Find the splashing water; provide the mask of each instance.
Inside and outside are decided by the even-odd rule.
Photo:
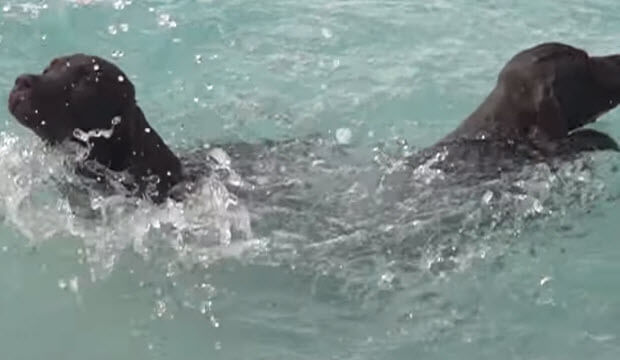
[[[122,193],[106,196],[88,189],[88,185],[71,171],[71,165],[83,159],[89,151],[78,145],[68,152],[66,148],[56,150],[45,147],[36,139],[21,139],[6,133],[0,133],[0,165],[5,170],[0,181],[1,210],[6,219],[29,239],[35,245],[58,236],[73,235],[83,240],[88,262],[93,268],[96,277],[103,276],[113,269],[116,260],[124,250],[130,249],[147,259],[155,247],[169,247],[176,250],[180,259],[207,265],[219,257],[218,252],[227,253],[227,249],[235,239],[252,237],[247,210],[238,204],[222,183],[214,178],[205,178],[197,187],[195,194],[182,204],[170,201],[158,207],[145,200],[129,197]],[[67,194],[60,185],[69,184],[75,186],[68,191],[82,191],[82,203],[70,204]],[[90,133],[82,132],[78,134],[86,140],[91,137],[106,136],[110,130],[96,130]],[[120,189],[123,185],[117,184],[115,188]],[[80,206],[87,206],[86,212]]]

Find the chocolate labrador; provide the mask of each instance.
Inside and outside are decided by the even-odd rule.
[[[124,171],[132,177],[138,192],[157,201],[163,200],[173,186],[183,179],[181,162],[147,121],[135,98],[135,88],[128,78],[118,67],[100,57],[78,54],[54,59],[40,75],[28,74],[19,76],[10,94],[8,105],[10,111],[21,124],[32,130],[41,138],[52,145],[59,144],[68,140],[81,143],[90,149],[87,160],[93,161],[111,170],[119,172]],[[79,168],[81,173],[90,173],[89,168]]]
[[[574,156],[584,151],[605,150],[619,151],[618,144],[609,136],[592,129],[582,129],[583,126],[596,121],[598,117],[617,106],[620,101],[620,55],[600,56],[590,56],[583,50],[560,43],[544,43],[520,52],[510,59],[500,72],[495,87],[478,108],[453,131],[435,144],[410,158],[413,166],[432,161],[431,167],[449,171],[463,171],[483,177],[495,176],[528,162],[537,162]]]
[[[579,49],[559,43],[545,43],[518,53],[504,67],[493,90],[483,103],[455,130],[433,146],[413,156],[409,161],[416,166],[433,158],[433,166],[448,170],[472,169],[481,174],[496,174],[529,161],[543,161],[551,157],[560,157],[590,150],[619,150],[616,142],[608,136],[594,130],[580,129],[617,105],[620,100],[620,55],[594,57]],[[95,56],[77,54],[56,59],[40,74],[21,75],[17,78],[9,98],[9,110],[19,122],[32,130],[45,141],[53,145],[68,141],[79,143],[89,148],[88,160],[114,171],[127,173],[131,178],[127,186],[134,186],[138,194],[160,202],[168,197],[172,188],[187,177],[181,162],[147,121],[136,101],[134,87],[125,74],[112,63]],[[82,173],[94,177],[89,169],[78,169]]]

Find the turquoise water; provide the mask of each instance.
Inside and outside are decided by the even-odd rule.
[[[115,60],[136,84],[138,99],[151,124],[179,152],[203,142],[295,138],[317,133],[323,140],[314,151],[322,156],[320,163],[297,148],[280,148],[283,177],[309,178],[314,187],[263,202],[223,206],[228,195],[215,182],[205,188],[204,198],[191,204],[157,207],[114,199],[97,199],[104,219],[92,220],[71,216],[49,177],[62,171],[60,155],[46,152],[30,133],[15,123],[4,109],[0,151],[0,351],[3,359],[585,359],[617,359],[620,355],[620,312],[618,222],[620,183],[614,154],[596,154],[567,165],[557,176],[540,167],[518,185],[525,192],[517,197],[500,193],[491,185],[445,193],[422,186],[402,195],[388,211],[369,202],[372,181],[360,181],[378,161],[385,172],[393,158],[377,151],[378,146],[405,152],[404,139],[413,149],[428,145],[453,128],[485,97],[503,63],[516,51],[541,41],[560,40],[600,54],[620,52],[618,5],[611,0],[526,2],[472,1],[184,1],[103,1],[2,2],[0,17],[0,96],[5,99],[17,73],[40,70],[54,56],[69,52],[88,52]],[[594,126],[620,138],[619,115],[612,111]],[[329,150],[336,143],[348,142],[349,157]]]

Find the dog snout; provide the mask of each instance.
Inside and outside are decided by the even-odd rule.
[[[31,89],[34,83],[34,75],[24,74],[16,78],[13,90],[15,91]]]
[[[597,82],[605,88],[609,90],[620,91],[620,55],[612,55],[608,56],[592,57],[590,68]]]

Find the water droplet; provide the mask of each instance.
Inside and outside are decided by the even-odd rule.
[[[194,59],[197,64],[201,64],[202,62],[202,55],[198,54],[196,55],[195,55]]]
[[[40,113],[39,112],[38,109],[35,109],[34,112],[36,114]]]
[[[482,202],[485,204],[489,204],[491,201],[493,197],[493,192],[489,190],[487,190],[484,194],[482,198]]]
[[[126,23],[121,23],[119,26],[122,32],[128,32],[129,28],[129,25]]]
[[[216,316],[211,315],[210,317],[210,321],[213,327],[218,328],[219,328],[220,325],[218,320],[214,317]]]
[[[67,66],[65,67],[70,67],[71,65],[71,64],[68,60],[65,65]]]
[[[208,91],[212,91],[214,87],[212,84],[208,84],[207,86],[206,84],[206,88]]]
[[[65,290],[67,287],[67,282],[63,279],[59,279],[58,282],[58,287],[63,290]]]
[[[124,9],[126,5],[130,5],[131,3],[131,1],[130,1],[119,0],[115,1],[113,5],[115,10],[122,10]]]
[[[2,251],[6,253],[7,251],[8,253],[8,246],[4,245],[6,246],[2,246]]]
[[[156,316],[160,318],[166,313],[166,305],[164,301],[160,300],[158,300],[157,302],[156,300],[155,310]]]
[[[118,77],[118,81],[120,82],[124,82],[125,80],[124,76],[123,75],[119,75]]]
[[[145,133],[150,133],[151,132],[151,128],[148,128],[148,127],[144,129]]]
[[[350,143],[352,138],[352,133],[350,129],[346,128],[340,128],[336,130],[335,135],[336,139],[339,144],[341,144],[345,145]]]
[[[158,25],[164,27],[173,28],[177,27],[177,23],[173,20],[172,20],[170,15],[168,14],[160,14],[158,21]]]
[[[78,278],[75,276],[69,280],[69,290],[74,293],[77,293],[79,290]]]
[[[44,42],[47,38],[47,34],[43,34],[41,37],[41,38]]]
[[[544,286],[545,285],[552,280],[552,277],[548,276],[544,276],[540,281],[540,283],[539,281],[540,286]]]
[[[169,178],[172,174],[171,171],[167,171],[166,174]]]
[[[378,283],[379,288],[386,290],[391,288],[394,280],[395,279],[395,275],[391,272],[385,272],[387,273],[382,274],[380,279]]]
[[[5,12],[9,12],[11,9],[12,8],[11,4],[8,3],[4,5],[2,9],[4,13]]]
[[[93,69],[95,71],[99,71],[100,67],[98,64],[94,64]]]
[[[45,126],[46,125],[46,121],[44,120],[43,120],[40,122],[41,126]]]
[[[119,58],[124,56],[124,52],[120,50],[114,50],[111,55],[114,58]]]
[[[198,97],[194,97],[193,101],[196,103],[200,102],[199,101],[199,98]]]
[[[533,210],[537,213],[542,213],[544,209],[544,208],[541,202],[537,199],[536,199],[533,204]]]
[[[108,33],[112,35],[116,35],[118,31],[115,25],[111,25],[109,26],[108,27]]]
[[[329,39],[333,37],[333,34],[331,30],[327,28],[323,28],[322,27],[321,32],[324,38]]]
[[[121,117],[119,116],[114,117],[111,121],[111,123],[114,127],[115,126],[121,123]]]

